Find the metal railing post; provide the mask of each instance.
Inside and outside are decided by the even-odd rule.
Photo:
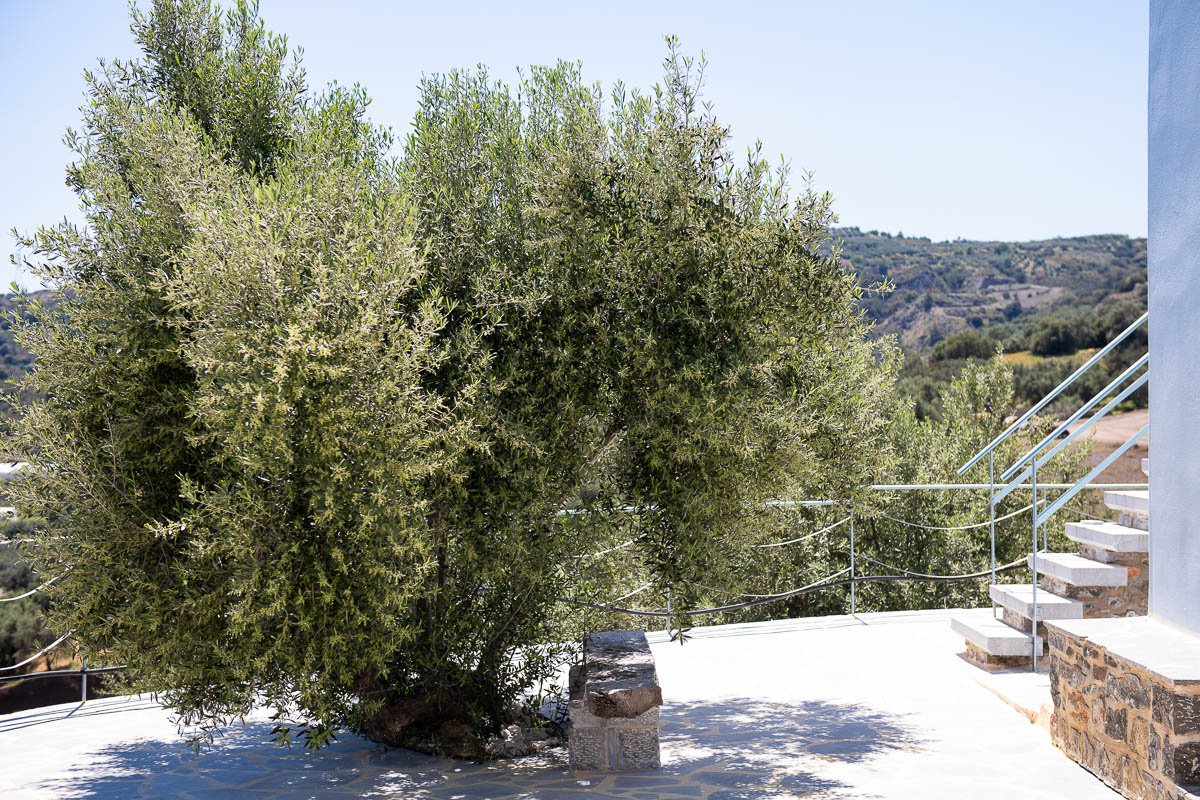
[[[666,631],[668,635],[668,641],[673,641],[672,627],[671,604],[671,590],[669,586],[666,591]]]
[[[1043,520],[1041,528],[1042,530],[1042,549],[1049,551],[1048,538],[1048,520]],[[1048,491],[1043,484],[1041,491],[1041,501],[1040,506],[1043,507],[1048,503]]]
[[[87,697],[87,664],[86,659],[81,657],[81,704],[86,703]]]
[[[1037,574],[1038,521],[1037,484],[1037,461],[1036,456],[1032,462],[1031,480],[1032,490],[1032,546],[1031,561],[1032,577],[1031,600],[1031,664],[1033,672],[1037,670],[1038,646],[1037,625],[1038,627],[1037,600],[1038,581]]]
[[[996,552],[995,529],[995,512],[994,497],[995,491],[994,458],[993,452],[989,452],[988,456],[989,464],[989,526],[990,548],[990,572],[989,595],[990,597],[990,586],[996,584]],[[993,600],[993,614],[995,618],[997,605]]]
[[[851,616],[856,616],[856,555],[854,525],[853,510],[851,505],[849,512],[850,565]]]

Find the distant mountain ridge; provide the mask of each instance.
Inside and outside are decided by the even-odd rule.
[[[972,241],[933,242],[929,239],[843,228],[832,231],[842,248],[841,255],[848,268],[857,273],[865,287],[889,281],[895,288],[887,295],[869,294],[860,303],[877,324],[877,335],[896,334],[904,348],[925,354],[948,336],[969,328],[981,329],[1000,342],[1047,313],[1064,314],[1097,311],[1101,307],[1124,300],[1146,303],[1146,239],[1117,235],[1098,235],[1027,242]]]

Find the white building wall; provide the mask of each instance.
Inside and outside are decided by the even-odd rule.
[[[1200,634],[1200,3],[1193,0],[1150,0],[1149,167],[1149,287],[1151,388],[1150,397],[1151,448],[1150,614],[1164,621]]]

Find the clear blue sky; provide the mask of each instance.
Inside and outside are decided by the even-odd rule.
[[[267,25],[303,48],[311,85],[360,82],[373,95],[372,118],[403,132],[414,110],[418,76],[484,62],[500,77],[512,78],[518,65],[580,59],[588,79],[649,87],[659,78],[664,33],[680,35],[685,50],[709,55],[707,93],[742,149],[759,137],[767,153],[786,156],[797,170],[812,170],[818,187],[834,193],[841,224],[935,238],[1030,239],[1109,232],[1143,236],[1146,230],[1146,107],[1148,14],[1145,0],[1007,0],[1001,4],[956,0],[796,0],[778,3],[690,2],[389,2],[385,0],[261,0]],[[133,55],[124,0],[0,0],[0,110],[0,231],[4,232],[0,281],[29,281],[6,262],[14,247],[6,232],[79,215],[62,175],[70,154],[60,142],[64,129],[78,119],[82,69],[101,57]]]

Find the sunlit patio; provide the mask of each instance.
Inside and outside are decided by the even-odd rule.
[[[1049,699],[1046,676],[1023,672],[987,675],[956,656],[964,644],[946,623],[951,612],[929,611],[830,617],[696,629],[684,647],[650,636],[664,693],[661,771],[615,774],[572,774],[565,766],[566,751],[507,763],[473,764],[384,749],[349,734],[319,753],[279,749],[270,740],[271,725],[265,713],[252,717],[198,754],[189,749],[164,710],[146,697],[116,698],[0,716],[0,795],[9,798],[335,798],[364,797],[462,800],[524,798],[709,798],[713,800],[804,797],[963,798],[1112,798],[1118,796],[1052,746],[1046,729],[1029,721]]]

